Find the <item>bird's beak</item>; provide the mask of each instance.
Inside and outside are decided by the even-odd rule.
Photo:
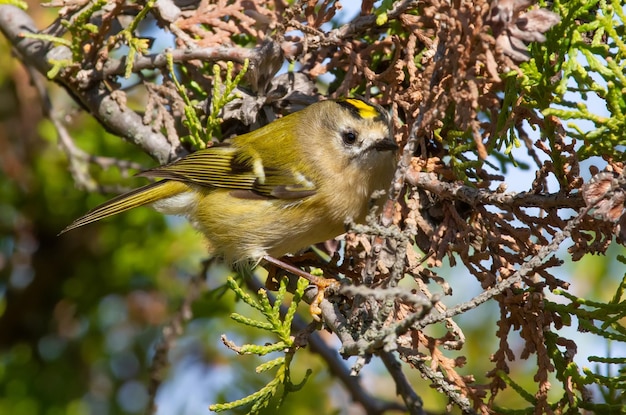
[[[399,147],[393,139],[393,138],[386,137],[386,138],[376,142],[373,146],[374,149],[378,151],[393,151],[398,150]]]

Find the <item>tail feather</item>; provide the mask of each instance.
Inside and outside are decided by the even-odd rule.
[[[124,212],[133,208],[152,203],[165,198],[171,197],[188,190],[188,187],[182,183],[168,180],[163,180],[139,188],[120,195],[108,201],[86,213],[85,215],[77,219],[59,233],[59,235],[87,224]]]

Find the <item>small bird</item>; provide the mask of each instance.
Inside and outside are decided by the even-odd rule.
[[[387,190],[395,169],[397,145],[392,137],[388,115],[382,108],[360,99],[345,98],[318,102],[300,111],[281,118],[259,129],[205,149],[197,151],[172,163],[142,172],[139,176],[164,179],[118,196],[95,208],[65,228],[62,233],[142,205],[151,204],[158,212],[185,216],[208,240],[210,253],[232,265],[254,264],[267,256],[277,258],[345,233],[345,221],[363,222],[368,211],[371,196],[376,190]]]

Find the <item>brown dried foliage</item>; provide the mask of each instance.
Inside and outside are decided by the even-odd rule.
[[[248,35],[260,41],[264,39],[268,30],[273,30],[280,15],[285,8],[285,4],[281,1],[258,0],[254,1],[244,0],[220,0],[214,1],[202,0],[197,8],[191,11],[183,11],[175,24],[194,38],[194,46],[202,47],[223,46],[231,46],[235,44],[230,37]]]
[[[398,142],[407,146],[394,191],[381,219],[383,226],[355,227],[346,237],[347,259],[338,269],[352,280],[353,285],[392,291],[406,274],[413,277],[415,290],[430,303],[431,309],[405,298],[393,298],[391,307],[379,298],[353,294],[332,297],[338,315],[349,324],[350,336],[339,338],[357,340],[393,328],[415,317],[415,322],[396,334],[395,343],[399,357],[419,370],[461,407],[487,414],[506,384],[497,372],[509,373],[513,360],[536,358],[536,413],[551,413],[548,402],[549,376],[555,369],[546,344],[546,333],[564,324],[558,314],[544,310],[545,290],[567,289],[569,285],[553,276],[552,268],[561,265],[555,257],[545,259],[518,279],[516,273],[564,230],[578,209],[595,207],[595,216],[584,216],[569,234],[573,243],[569,250],[575,260],[589,253],[604,253],[615,235],[623,242],[625,189],[620,165],[616,164],[583,187],[576,149],[557,118],[544,118],[516,104],[502,131],[496,131],[496,121],[502,107],[503,82],[499,74],[527,56],[520,43],[545,40],[544,33],[559,20],[553,13],[537,8],[527,12],[529,1],[397,1],[386,14],[400,29],[386,37],[387,25],[377,25],[372,12],[374,1],[363,1],[359,16],[331,31],[325,28],[340,9],[340,3],[332,0],[297,2],[258,0],[202,0],[194,10],[181,11],[169,22],[162,13],[154,18],[175,34],[179,50],[208,48],[218,62],[252,60],[255,73],[247,78],[253,93],[244,93],[224,114],[224,133],[244,131],[263,119],[258,114],[274,114],[304,105],[313,95],[312,81],[329,72],[337,76],[331,87],[331,96],[345,96],[357,88],[391,110]],[[443,349],[462,350],[466,337],[450,316],[435,321],[446,329],[441,337],[427,334],[428,317],[477,307],[481,302],[476,299],[449,309],[440,300],[454,289],[436,271],[446,261],[453,267],[460,261],[486,292],[501,287],[491,298],[499,304],[498,348],[492,353],[488,384],[476,384],[471,376],[462,376],[458,369],[464,365],[464,357],[445,357]],[[497,137],[514,126],[536,165],[536,179],[525,194],[507,194],[504,186],[489,190],[499,177],[478,166],[472,187],[461,185],[457,172],[443,161],[456,144],[454,132],[471,137],[478,160],[486,159]],[[183,103],[162,66],[154,66],[167,80],[161,85],[147,84],[147,111],[142,119],[157,131],[164,130],[173,146],[179,146]],[[194,81],[209,91],[214,81],[202,59],[187,60],[181,55],[177,63],[185,67],[185,81]],[[81,69],[98,69],[112,63],[103,39],[94,38],[93,47]],[[545,131],[553,131],[552,144],[530,139],[521,127],[523,119]],[[297,80],[274,76],[285,59],[301,64]],[[345,355],[380,353],[379,343],[364,350],[344,342]],[[247,54],[232,38],[254,38],[258,46]],[[565,347],[570,362],[576,348],[572,341],[557,336],[556,343]],[[547,194],[547,177],[554,174],[560,187],[557,193]],[[102,18],[110,23],[122,12],[119,1]],[[60,14],[68,19],[82,7],[66,4]],[[517,356],[510,341],[516,332],[524,345]],[[564,385],[570,395],[583,392],[580,385]],[[334,263],[326,270],[337,271]],[[414,245],[425,253],[416,253]]]

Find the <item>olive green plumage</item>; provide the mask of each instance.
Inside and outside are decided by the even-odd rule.
[[[228,262],[257,261],[265,255],[276,257],[295,252],[309,245],[329,239],[343,233],[346,220],[364,221],[373,191],[387,189],[394,171],[396,145],[392,138],[388,118],[381,108],[357,99],[318,102],[298,112],[279,119],[257,130],[234,138],[227,143],[200,150],[170,164],[142,172],[141,176],[165,179],[119,196],[94,209],[68,226],[64,232],[148,203],[162,213],[186,216],[194,226],[206,236],[213,254],[225,258]]]

